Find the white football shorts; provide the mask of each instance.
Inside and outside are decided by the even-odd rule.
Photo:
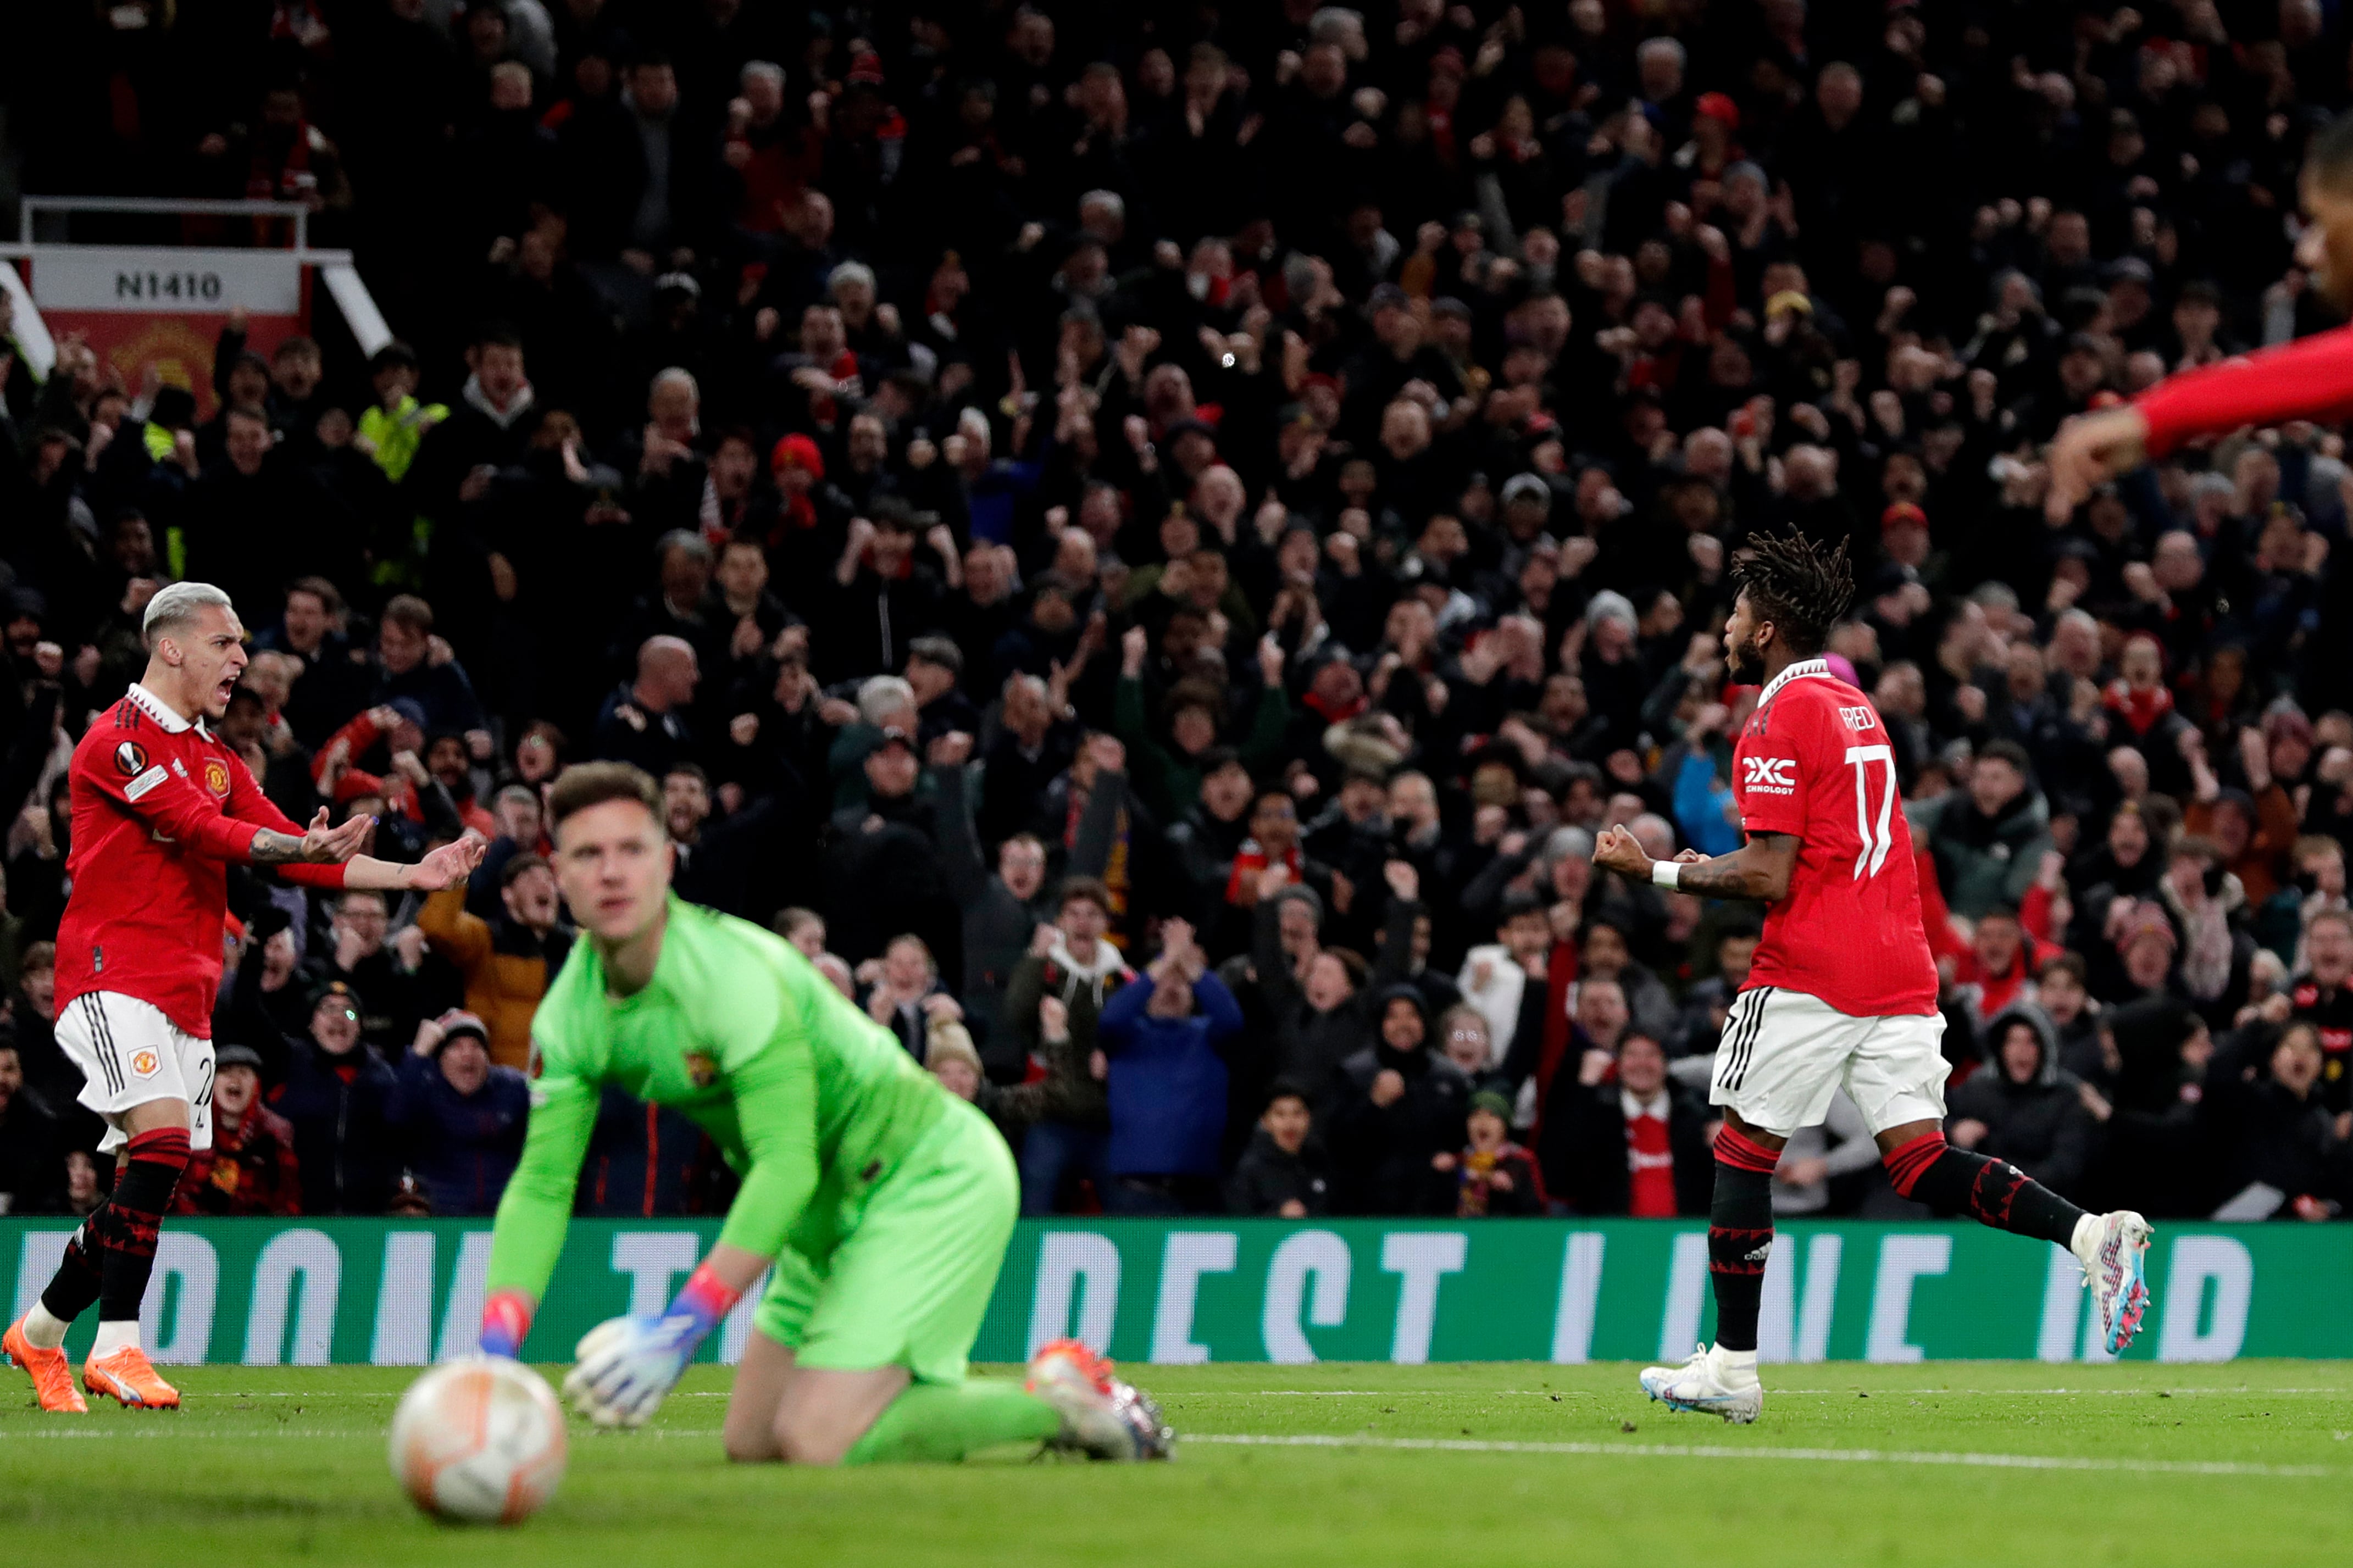
[[[1873,1133],[1915,1121],[1941,1121],[1947,1112],[1943,1089],[1950,1070],[1939,1049],[1946,1023],[1941,1014],[1858,1016],[1843,1014],[1810,994],[1772,986],[1755,986],[1738,994],[1729,1010],[1712,1068],[1710,1103],[1728,1107],[1750,1128],[1784,1137],[1824,1120],[1835,1090],[1842,1084]]]
[[[55,1038],[85,1077],[78,1100],[107,1121],[109,1130],[100,1145],[101,1152],[118,1149],[129,1142],[121,1119],[132,1107],[160,1100],[184,1100],[191,1108],[190,1143],[192,1151],[207,1151],[212,1145],[212,1092],[215,1071],[214,1042],[185,1033],[153,1005],[119,993],[93,992],[76,997],[60,1010],[55,1021]]]

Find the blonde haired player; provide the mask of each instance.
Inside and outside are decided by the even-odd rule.
[[[448,845],[412,866],[357,855],[372,822],[360,816],[332,827],[323,809],[306,831],[269,804],[235,751],[211,731],[248,662],[241,626],[227,595],[207,584],[176,583],[151,599],[142,622],[151,657],[142,679],[90,726],[75,748],[69,773],[72,805],[69,897],[57,940],[56,1038],[86,1079],[79,1100],[110,1125],[101,1147],[120,1152],[113,1193],[73,1234],[55,1277],[26,1316],[0,1335],[0,1350],[30,1373],[44,1411],[85,1411],[62,1342],[71,1322],[95,1301],[100,1312],[96,1340],[81,1373],[86,1388],[128,1406],[176,1407],[178,1392],[153,1371],[140,1342],[139,1310],[153,1267],[161,1219],[193,1152],[210,1149],[214,1058],[210,1026],[227,913],[227,865],[277,866],[289,879],[314,887],[435,890],[460,884],[481,857],[479,842]]]

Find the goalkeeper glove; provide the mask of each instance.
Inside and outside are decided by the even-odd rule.
[[[722,1283],[706,1264],[697,1269],[665,1312],[658,1316],[621,1317],[603,1322],[583,1338],[576,1348],[576,1364],[564,1383],[565,1394],[581,1412],[599,1426],[641,1426],[677,1382],[702,1342],[733,1307],[741,1294]]]

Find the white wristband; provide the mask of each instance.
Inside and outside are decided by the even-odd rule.
[[[1683,867],[1680,863],[1670,860],[1654,861],[1651,869],[1651,881],[1661,889],[1674,889],[1679,888]]]

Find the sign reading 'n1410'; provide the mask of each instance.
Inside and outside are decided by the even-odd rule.
[[[1135,1221],[1024,1222],[1017,1231],[974,1352],[978,1361],[1018,1362],[1047,1340],[1072,1334],[1125,1362],[1677,1360],[1712,1331],[1704,1228],[1666,1222]],[[491,1235],[484,1221],[174,1220],[165,1226],[144,1316],[149,1348],[163,1362],[416,1364],[470,1352],[480,1317]],[[1766,1276],[1760,1351],[1772,1361],[2105,1360],[2075,1264],[2063,1250],[1969,1226],[1842,1224],[1792,1226],[1779,1235]],[[2259,1356],[2353,1357],[2353,1226],[2162,1226],[2151,1255],[2152,1316],[2129,1357],[2182,1362]],[[627,1222],[575,1221],[525,1349],[534,1360],[563,1360],[584,1331],[610,1315],[658,1311],[718,1235],[716,1221]],[[70,1221],[0,1218],[0,1306],[20,1314],[46,1284],[70,1232]],[[751,1331],[749,1296],[702,1356],[733,1363]],[[69,1346],[80,1355],[93,1329],[86,1316]]]
[[[74,247],[36,250],[31,288],[36,304],[45,310],[151,314],[221,314],[239,306],[256,316],[296,316],[301,310],[301,266],[292,253],[266,250]]]

